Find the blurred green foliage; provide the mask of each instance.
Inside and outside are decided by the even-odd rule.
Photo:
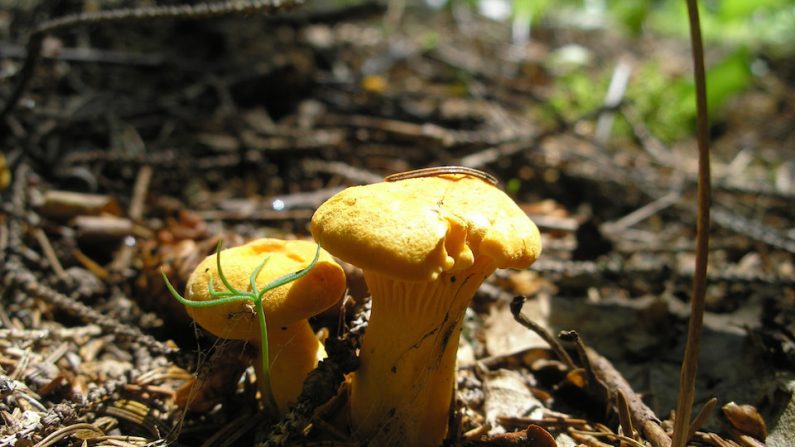
[[[585,71],[574,70],[555,78],[556,86],[548,104],[563,120],[570,122],[580,118],[584,114],[598,109],[601,105],[609,83],[609,73],[602,73],[596,77]]]
[[[513,18],[525,18],[531,20],[532,23],[537,23],[541,20],[551,7],[554,7],[554,2],[551,0],[514,0],[513,5]]]
[[[670,77],[666,74],[659,61],[649,61],[640,66],[635,73],[626,95],[629,100],[633,102],[654,135],[666,142],[671,142],[692,134],[696,117],[695,100],[695,87],[691,76]],[[740,48],[709,68],[707,72],[707,102],[710,116],[714,118],[720,115],[721,107],[733,96],[745,90],[753,80],[749,62],[750,57],[748,49]]]
[[[761,51],[772,58],[790,53],[795,40],[795,0],[714,0],[699,2],[702,30],[707,46],[724,49],[726,56],[707,67],[707,101],[711,119],[719,118],[723,107],[733,96],[746,90],[753,82],[752,65]],[[691,134],[695,117],[695,88],[690,74],[666,77],[657,62],[646,62],[635,74],[627,96],[636,103],[655,134],[663,140],[669,142]],[[685,39],[689,38],[686,2],[682,0],[653,1],[649,0],[610,0],[608,9],[614,18],[633,34],[646,30],[662,36],[673,36]]]
[[[760,55],[770,58],[792,57],[795,53],[795,0],[700,0],[699,4],[702,32],[710,54],[723,54],[722,58],[710,62],[707,72],[707,99],[711,120],[720,119],[723,108],[730,99],[750,87],[754,83],[753,65],[761,60]],[[510,4],[512,22],[528,20],[534,30],[540,24],[553,23],[557,26],[598,26],[623,30],[627,38],[634,38],[648,32],[653,38],[667,38],[690,39],[686,2],[682,0],[533,0],[513,0]],[[664,60],[655,60],[655,54],[649,54],[647,60],[641,60],[635,68],[626,93],[626,99],[633,102],[656,136],[669,143],[693,133],[695,117],[695,92],[691,71],[671,70]],[[571,120],[597,108],[603,100],[613,70],[612,66],[599,67],[589,62],[575,62],[574,67],[561,68],[569,58],[558,58],[558,48],[545,63],[547,69],[554,74],[555,88],[548,102],[548,117],[558,116]],[[448,6],[461,5],[482,9],[497,0],[448,0]],[[619,122],[616,131],[623,131]],[[689,53],[681,57],[689,59]]]
[[[707,46],[719,49],[725,56],[709,65],[707,73],[707,99],[711,120],[719,119],[724,105],[734,96],[749,88],[754,80],[752,65],[762,52],[769,57],[791,56],[795,47],[795,0],[714,0],[699,2],[703,33]],[[634,103],[654,134],[668,143],[692,134],[695,120],[695,89],[690,72],[672,74],[675,70],[664,70],[665,60],[641,60],[631,79],[625,98]],[[646,32],[662,37],[690,39],[685,0],[607,0],[602,11],[608,22],[618,23],[630,38]],[[549,103],[559,114],[568,119],[594,109],[602,102],[613,67],[594,68],[584,66],[581,70],[556,77],[556,90]],[[544,12],[555,14],[555,6]]]
[[[617,22],[621,24],[629,31],[633,34],[639,34],[642,30],[651,11],[653,2],[646,0],[612,0],[608,3],[610,12]]]
[[[715,0],[699,2],[703,35],[707,42],[725,45],[740,45],[756,49],[763,48],[767,51],[777,53],[788,52],[790,47],[795,41],[795,0]],[[658,3],[648,15],[647,25],[650,30],[660,33],[685,37],[689,36],[685,1],[667,0]]]

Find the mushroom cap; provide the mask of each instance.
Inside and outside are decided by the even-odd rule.
[[[541,243],[538,229],[525,213],[503,192],[493,185],[477,177],[465,174],[442,174],[431,177],[419,177],[348,188],[332,197],[317,209],[311,221],[311,232],[320,245],[338,258],[367,270],[405,281],[432,281],[443,272],[453,272],[469,268],[477,256],[490,256],[498,268],[527,268],[541,253]]]
[[[317,314],[333,305],[342,295],[346,287],[344,271],[325,250],[321,249],[318,261],[309,273],[299,279],[265,293],[263,297],[263,306],[269,327],[282,327]],[[314,258],[317,246],[314,242],[295,240],[288,241],[276,239],[264,238],[221,251],[221,267],[226,278],[233,287],[241,291],[250,291],[250,276],[265,258],[270,257],[255,280],[260,289],[277,278],[304,269]],[[196,322],[210,333],[221,338],[245,340],[260,343],[259,323],[252,305],[246,301],[236,301],[230,303],[206,307],[186,307],[187,311]],[[217,260],[214,254],[204,259],[189,276],[185,295],[186,299],[196,301],[207,301],[216,299],[209,294],[208,283],[211,274],[216,292],[228,291],[217,274]]]

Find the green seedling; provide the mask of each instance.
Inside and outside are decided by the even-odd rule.
[[[209,295],[216,299],[205,301],[194,301],[186,299],[177,292],[164,272],[161,273],[167,288],[173,297],[185,306],[194,307],[208,307],[226,304],[231,302],[246,301],[252,303],[258,318],[261,342],[262,372],[261,380],[263,380],[268,393],[268,403],[274,410],[278,407],[273,399],[270,379],[269,352],[266,317],[263,306],[263,298],[266,293],[286,284],[297,280],[309,273],[318,261],[320,253],[320,246],[318,245],[314,258],[308,266],[298,271],[284,275],[270,282],[261,289],[257,286],[256,279],[271,256],[266,256],[250,275],[250,291],[241,291],[236,289],[227,279],[222,270],[221,263],[221,254],[222,242],[219,241],[216,250],[216,261],[218,274],[227,291],[216,291],[213,285],[213,279],[211,275],[208,282]]]

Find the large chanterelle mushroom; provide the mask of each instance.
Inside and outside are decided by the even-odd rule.
[[[522,210],[483,173],[448,169],[392,177],[381,183],[348,188],[325,202],[312,217],[311,230],[316,241],[332,254],[362,269],[372,296],[372,312],[360,352],[360,368],[351,376],[350,418],[355,436],[376,445],[438,446],[445,436],[454,386],[456,350],[464,312],[481,283],[497,268],[527,268],[541,253],[539,230]]]

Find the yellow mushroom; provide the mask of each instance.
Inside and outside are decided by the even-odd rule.
[[[267,394],[270,388],[279,412],[283,413],[300,394],[303,382],[307,375],[326,354],[307,321],[308,317],[315,315],[330,307],[341,297],[345,289],[345,276],[342,268],[322,249],[316,264],[305,276],[265,293],[263,303],[267,327],[270,373],[270,387],[262,381],[262,360],[259,353],[255,365],[263,402],[268,402],[270,398]],[[250,291],[250,276],[268,255],[268,260],[256,278],[256,284],[261,287],[277,278],[305,268],[314,259],[317,246],[309,241],[287,241],[275,239],[259,239],[241,246],[223,250],[221,254],[221,268],[230,285],[241,291]],[[234,302],[208,307],[186,306],[186,310],[196,323],[215,336],[226,339],[242,340],[260,346],[260,334],[258,318],[250,302]],[[188,279],[185,298],[191,301],[213,301],[208,286],[211,276],[215,290],[224,289],[217,272],[217,259],[214,253],[199,264]]]
[[[350,416],[355,435],[376,445],[438,446],[444,438],[454,389],[456,351],[464,312],[481,283],[497,268],[527,268],[541,253],[539,230],[522,210],[486,177],[461,171],[421,177],[403,175],[387,182],[348,188],[321,205],[312,218],[311,231],[316,241],[333,255],[362,269],[372,296],[372,312],[360,352],[360,368],[351,376]]]

